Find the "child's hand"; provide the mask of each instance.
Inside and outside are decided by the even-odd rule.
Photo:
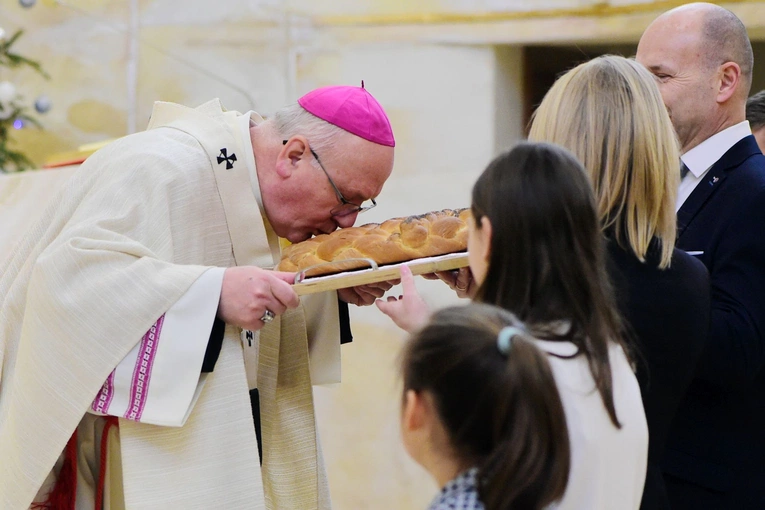
[[[408,266],[405,265],[401,267],[401,281],[403,288],[403,295],[396,298],[392,296],[388,297],[386,301],[379,299],[376,302],[377,307],[385,314],[391,318],[397,326],[410,333],[414,332],[424,326],[427,322],[431,313],[428,306],[419,294],[415,286],[413,276]]]

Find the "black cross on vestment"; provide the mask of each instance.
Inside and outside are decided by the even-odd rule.
[[[220,150],[220,155],[217,156],[217,160],[218,164],[222,164],[225,160],[226,164],[226,169],[228,170],[233,168],[233,163],[238,160],[234,152],[229,156],[225,147]]]

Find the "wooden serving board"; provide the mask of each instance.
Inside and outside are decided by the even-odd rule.
[[[446,271],[468,266],[468,254],[463,252],[423,258],[400,263],[382,266],[377,269],[364,269],[344,272],[325,276],[309,278],[292,286],[298,296],[368,284],[378,282],[399,279],[401,266],[408,265],[414,275],[433,273],[439,271]]]

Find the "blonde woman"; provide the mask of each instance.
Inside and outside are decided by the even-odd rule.
[[[572,151],[586,168],[594,187],[601,227],[608,240],[609,272],[614,285],[617,302],[642,359],[637,364],[650,437],[647,476],[641,509],[668,508],[668,502],[660,466],[672,419],[688,387],[705,342],[709,322],[710,306],[709,278],[704,265],[689,254],[674,248],[676,231],[675,204],[680,175],[680,160],[675,133],[653,76],[636,61],[616,56],[603,56],[576,67],[557,80],[535,112],[529,135],[530,140],[556,143]]]

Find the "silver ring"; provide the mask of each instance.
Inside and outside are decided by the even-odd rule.
[[[260,319],[263,322],[267,324],[273,321],[276,315],[271,311],[267,309],[266,309],[263,315]]]

